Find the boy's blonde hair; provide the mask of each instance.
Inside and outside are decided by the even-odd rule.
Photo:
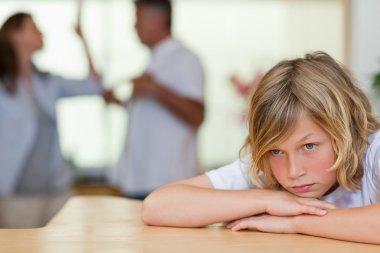
[[[306,111],[320,127],[329,134],[336,157],[336,161],[330,169],[337,171],[337,180],[340,185],[349,190],[353,190],[359,187],[363,172],[363,159],[368,143],[368,136],[379,129],[380,125],[371,112],[371,107],[369,101],[365,95],[353,82],[349,72],[327,54],[322,52],[317,52],[308,54],[304,58],[282,61],[275,66],[265,75],[250,99],[248,116],[249,134],[246,140],[245,146],[250,148],[252,159],[251,171],[253,179],[265,188],[279,188],[280,186],[272,174],[269,166],[267,154],[273,146],[282,142],[290,135],[301,114]]]

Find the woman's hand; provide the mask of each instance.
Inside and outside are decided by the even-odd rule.
[[[107,104],[111,104],[111,103],[120,105],[121,107],[123,104],[123,102],[117,98],[114,94],[112,90],[103,90],[102,95],[102,96],[104,100]]]
[[[78,0],[78,8],[77,21],[74,29],[75,29],[76,34],[78,35],[83,44],[85,52],[89,67],[89,71],[91,75],[94,79],[95,81],[99,81],[100,79],[100,77],[94,66],[91,54],[87,43],[83,34],[82,27],[82,21],[81,23],[82,15],[82,7],[83,3],[82,0]]]
[[[76,33],[80,38],[82,40],[84,40],[84,36],[83,36],[81,20],[82,18],[82,8],[83,4],[82,0],[78,0],[78,4],[77,17],[76,23],[74,28]]]
[[[76,23],[76,24],[74,28],[75,32],[79,37],[81,40],[84,40],[84,38],[82,30],[81,23],[80,22]]]

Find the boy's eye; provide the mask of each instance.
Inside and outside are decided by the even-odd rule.
[[[273,149],[275,150],[271,150],[270,153],[273,155],[278,155],[282,154],[282,151],[277,149]]]
[[[304,149],[307,151],[312,151],[316,149],[317,145],[315,144],[309,143],[304,145]]]

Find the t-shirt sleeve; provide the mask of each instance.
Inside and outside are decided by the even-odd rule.
[[[364,171],[366,179],[368,186],[370,196],[369,196],[372,203],[380,203],[380,131],[371,136],[371,143],[368,149],[366,154],[366,158],[364,162]]]
[[[372,178],[373,179],[372,184],[374,196],[373,198],[375,203],[380,203],[380,141],[379,139],[379,144],[375,153],[374,160],[375,158]]]
[[[201,102],[205,101],[204,100],[204,79],[205,81],[204,71],[200,61],[195,55],[189,53],[183,55],[183,59],[182,62],[183,66],[180,71],[182,76],[180,86],[181,84],[181,89],[180,93],[191,99]]]
[[[377,201],[380,202],[380,156],[378,156],[377,159],[376,167],[374,172],[375,180],[376,183],[375,183],[377,195]]]
[[[232,163],[228,165],[222,167],[218,169],[212,170],[206,173],[215,189],[232,190],[242,190],[258,188],[252,184],[249,178],[248,173],[249,164],[246,162],[239,159]]]

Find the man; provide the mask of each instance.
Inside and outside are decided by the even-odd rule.
[[[197,174],[198,163],[197,165],[196,133],[204,118],[204,76],[203,69],[197,57],[171,36],[171,4],[169,0],[136,0],[135,4],[136,8],[136,21],[135,28],[140,41],[150,49],[152,54],[150,63],[143,74],[132,81],[133,89],[132,97],[127,106],[129,122],[126,144],[121,158],[114,171],[111,180],[115,182],[128,197],[142,199],[159,186],[178,180],[188,178]]]

